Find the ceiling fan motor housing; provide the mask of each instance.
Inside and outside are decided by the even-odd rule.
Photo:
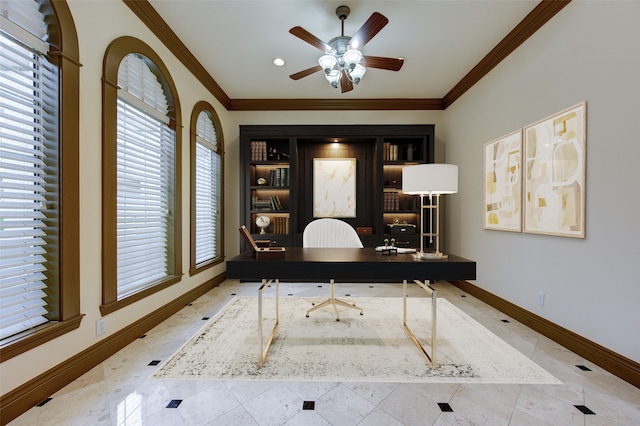
[[[350,8],[344,5],[340,6],[336,9],[336,15],[340,20],[344,21],[349,16],[350,12]]]
[[[330,40],[328,43],[332,48],[334,52],[329,53],[335,53],[339,55],[343,55],[348,49],[350,41],[352,37],[348,36],[339,36]]]

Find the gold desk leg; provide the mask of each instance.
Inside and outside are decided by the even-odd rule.
[[[426,281],[424,282],[418,280],[414,280],[415,283],[428,292],[431,297],[431,354],[429,354],[421,343],[410,329],[407,324],[407,280],[403,280],[403,326],[408,335],[420,350],[420,351],[427,359],[433,369],[437,369],[436,360],[436,315],[437,293]]]
[[[262,368],[267,356],[268,351],[275,336],[279,322],[279,280],[275,279],[275,291],[276,295],[275,306],[275,323],[265,346],[264,342],[263,325],[264,320],[263,317],[263,292],[274,279],[263,279],[259,289],[258,308],[258,326],[260,338],[259,359],[259,368]]]

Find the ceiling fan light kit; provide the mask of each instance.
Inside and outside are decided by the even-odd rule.
[[[290,76],[294,81],[318,71],[324,71],[325,77],[334,89],[340,86],[343,93],[352,90],[354,84],[358,85],[367,70],[366,65],[372,68],[376,68],[397,71],[402,67],[404,59],[377,57],[365,57],[359,49],[369,41],[388,23],[388,19],[379,13],[375,11],[352,38],[344,35],[344,21],[349,16],[350,10],[347,6],[339,6],[336,10],[336,16],[342,21],[342,35],[332,39],[327,43],[321,40],[299,26],[293,28],[288,32],[326,53],[318,59],[318,66],[301,71]]]

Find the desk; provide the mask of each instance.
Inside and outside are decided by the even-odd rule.
[[[308,248],[294,247],[286,249],[285,257],[281,259],[257,260],[249,250],[227,261],[226,278],[253,281],[260,281],[258,311],[260,339],[260,367],[264,363],[270,345],[276,333],[278,324],[279,281],[311,281],[316,282],[334,280],[338,282],[378,282],[391,280],[396,282],[403,281],[403,318],[404,328],[435,369],[435,341],[436,307],[437,295],[434,289],[428,285],[427,280],[476,280],[476,262],[450,254],[446,260],[433,259],[423,260],[416,260],[412,254],[382,254],[373,248],[356,249],[350,248]],[[432,299],[432,329],[431,356],[427,353],[423,346],[412,333],[406,322],[406,289],[407,279],[411,279],[429,293]],[[276,293],[276,322],[265,346],[263,339],[262,292],[275,281]]]

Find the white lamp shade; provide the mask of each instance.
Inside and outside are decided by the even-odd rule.
[[[364,75],[366,71],[366,68],[360,64],[357,64],[350,74],[353,82],[354,84],[358,84]]]
[[[327,74],[338,64],[337,59],[332,55],[325,55],[321,57],[320,57],[318,61],[319,64],[323,71]]]
[[[353,49],[349,49],[344,53],[343,57],[344,61],[349,69],[354,69],[357,64],[359,63],[363,56],[361,52],[357,50]]]
[[[406,194],[450,194],[458,192],[458,166],[449,164],[420,164],[418,165],[404,167],[402,171],[402,192]]]

